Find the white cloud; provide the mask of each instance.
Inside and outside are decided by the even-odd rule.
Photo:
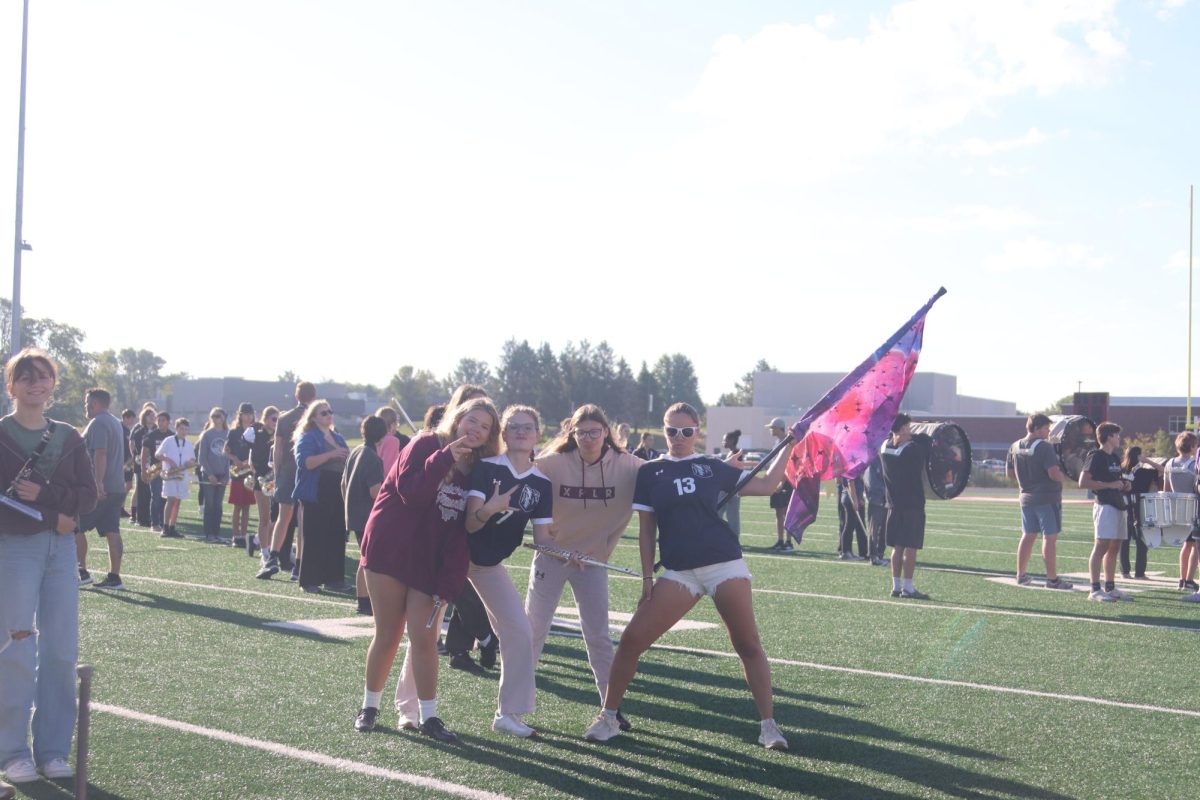
[[[1050,95],[1065,88],[1101,84],[1125,57],[1125,45],[1118,39],[1113,0],[1013,0],[1001,4],[988,0],[912,0],[894,6],[886,17],[873,19],[863,37],[836,37],[827,30],[827,23],[770,25],[748,38],[722,36],[694,90],[676,104],[677,110],[696,115],[706,127],[676,152],[694,167],[738,173],[812,175],[855,164],[882,151],[920,146],[978,114],[995,114],[994,102],[1023,93]],[[1022,146],[1043,135],[1034,129],[1011,146]]]
[[[1188,0],[1164,0],[1158,4],[1159,8],[1156,14],[1157,18],[1164,21],[1170,19],[1175,11],[1181,8],[1186,4]]]
[[[1043,143],[1049,138],[1035,127],[1030,129],[1023,135],[1017,138],[994,140],[986,140],[979,138],[969,138],[951,149],[953,153],[961,155],[977,157],[983,157]]]
[[[1187,270],[1188,266],[1188,252],[1182,249],[1173,253],[1167,261],[1162,267],[1163,271],[1174,272],[1181,272]]]
[[[1005,243],[1000,253],[985,257],[982,262],[983,269],[994,272],[1060,270],[1064,268],[1100,268],[1109,262],[1108,258],[1095,254],[1090,246],[1077,243],[1061,244],[1034,237],[1028,237],[1021,240],[1013,240]]]
[[[965,205],[952,208],[942,214],[907,217],[894,217],[884,221],[889,229],[937,234],[971,230],[978,230],[998,232],[1037,225],[1037,220],[1026,212],[1015,208],[998,208],[986,206]]]

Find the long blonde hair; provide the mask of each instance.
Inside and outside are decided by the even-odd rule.
[[[314,418],[316,415],[316,411],[323,407],[328,408],[332,413],[332,407],[327,400],[321,399],[316,399],[308,404],[298,424],[299,431],[303,433],[317,428],[317,424]]]
[[[458,428],[462,420],[472,411],[483,410],[491,417],[492,425],[485,443],[473,451],[459,471],[465,474],[469,474],[474,465],[481,459],[497,456],[500,451],[500,419],[495,407],[487,397],[479,397],[462,403],[446,414],[436,430],[439,439],[444,445],[459,438]]]

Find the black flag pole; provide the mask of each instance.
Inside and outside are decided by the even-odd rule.
[[[755,467],[745,474],[739,480],[733,491],[726,495],[717,503],[716,510],[719,512],[730,499],[735,496],[754,477],[769,464],[773,462],[774,458],[786,447],[795,442],[794,436],[789,433],[765,456],[758,463]]]

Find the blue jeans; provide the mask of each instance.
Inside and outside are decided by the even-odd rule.
[[[216,485],[205,483],[200,483],[200,491],[203,496],[203,529],[206,537],[219,537],[223,512],[223,502],[226,488],[224,484]]]
[[[69,757],[76,720],[76,667],[78,655],[79,598],[75,537],[47,532],[30,535],[0,533],[0,623],[5,633],[0,635],[1,644],[14,632],[36,631],[34,635],[12,640],[0,656],[0,767],[16,759],[33,757],[38,764]],[[33,749],[28,745],[32,712]]]
[[[165,500],[162,496],[162,479],[157,478],[152,480],[150,484],[151,498],[151,504],[150,513],[152,526],[157,527],[162,527],[164,523],[164,514]]]

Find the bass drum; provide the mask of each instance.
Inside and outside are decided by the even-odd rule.
[[[914,435],[922,434],[928,436],[931,441],[926,466],[925,494],[927,498],[948,500],[957,497],[967,486],[972,463],[970,442],[964,429],[952,422],[914,422],[909,427]]]
[[[1053,445],[1059,456],[1060,465],[1065,475],[1073,481],[1077,482],[1089,454],[1098,447],[1095,436],[1095,423],[1090,419],[1080,415],[1057,415],[1050,417],[1051,427],[1048,439]]]

